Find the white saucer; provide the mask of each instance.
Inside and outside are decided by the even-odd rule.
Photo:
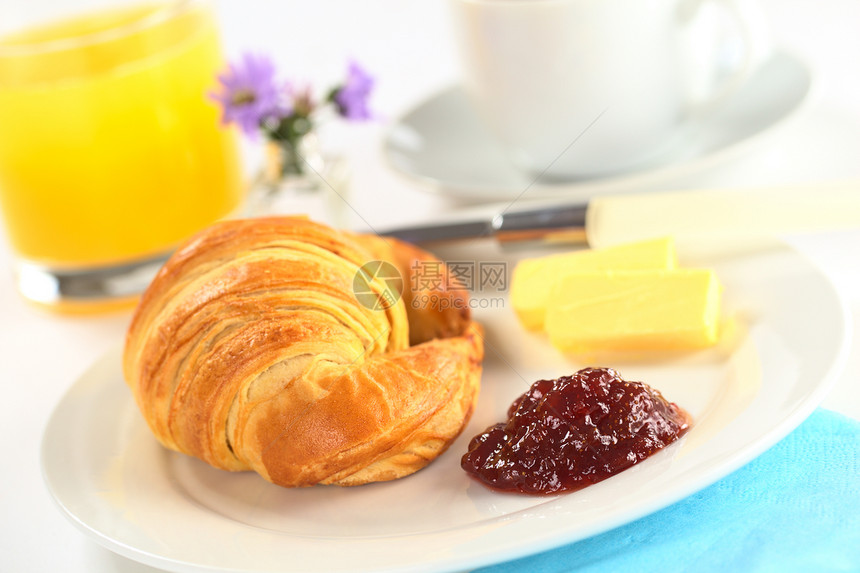
[[[517,198],[526,188],[530,198],[557,196],[586,198],[593,195],[659,183],[663,179],[702,169],[719,161],[786,119],[805,100],[811,85],[811,74],[804,64],[789,54],[777,53],[741,88],[718,109],[681,127],[675,139],[678,143],[660,162],[645,169],[603,177],[563,182],[535,181],[535,175],[521,171],[511,165],[499,143],[492,137],[476,115],[461,87],[452,87],[430,98],[398,120],[387,133],[383,149],[389,162],[398,171],[420,181],[439,193],[464,198],[485,200]]]

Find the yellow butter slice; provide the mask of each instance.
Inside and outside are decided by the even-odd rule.
[[[567,274],[590,271],[672,269],[677,268],[677,257],[673,240],[667,237],[643,241],[599,249],[578,251],[523,260],[516,265],[512,274],[510,300],[513,307],[522,324],[528,329],[537,330],[543,328],[546,311],[554,284]]]
[[[650,350],[684,350],[709,347],[718,341],[722,287],[712,269],[674,269],[670,270],[587,272],[566,275],[555,284],[546,316],[546,330],[553,345],[566,352]]]

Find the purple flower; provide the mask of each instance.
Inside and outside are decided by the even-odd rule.
[[[374,84],[374,79],[354,61],[349,64],[347,78],[344,84],[333,93],[332,99],[335,104],[340,115],[351,120],[365,120],[373,117],[368,108],[368,100]]]
[[[210,94],[223,108],[222,123],[227,124],[232,122],[238,124],[245,133],[251,136],[255,136],[263,124],[270,121],[277,121],[292,112],[283,101],[284,86],[278,84],[276,80],[276,69],[271,59],[265,56],[245,53],[239,63],[231,63],[226,72],[217,76],[222,88],[219,93]]]

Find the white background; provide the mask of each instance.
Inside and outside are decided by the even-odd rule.
[[[0,490],[0,566],[3,571],[141,572],[154,570],[116,556],[88,539],[63,518],[46,493],[39,470],[39,442],[49,414],[63,393],[96,358],[122,341],[129,314],[82,318],[50,316],[25,305],[14,292],[8,246],[0,242],[0,380],[5,398],[0,433],[5,438]],[[300,1],[223,0],[219,3],[228,54],[250,49],[272,53],[288,75],[325,85],[339,77],[347,58],[355,57],[379,77],[373,106],[383,119],[394,119],[430,95],[456,81],[458,72],[445,3],[437,0]],[[758,146],[727,164],[667,182],[665,188],[725,187],[825,181],[860,176],[860,33],[860,3],[856,0],[770,0],[763,3],[777,43],[803,59],[814,70],[814,90],[801,110]],[[385,226],[437,216],[457,206],[456,201],[427,193],[389,169],[379,149],[385,121],[349,129],[340,143],[355,168],[350,202],[361,217],[354,218],[355,228]],[[860,229],[789,239],[815,260],[841,290],[856,322],[860,324],[860,233]],[[846,369],[824,405],[860,419],[860,336],[855,337]]]

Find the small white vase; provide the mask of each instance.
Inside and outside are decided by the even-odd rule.
[[[265,149],[265,165],[252,184],[247,196],[245,216],[254,217],[281,215],[304,215],[315,221],[339,228],[345,227],[348,208],[349,175],[345,159],[340,156],[327,155],[321,152],[318,139],[313,132],[303,136],[296,147],[289,142],[267,141]]]

